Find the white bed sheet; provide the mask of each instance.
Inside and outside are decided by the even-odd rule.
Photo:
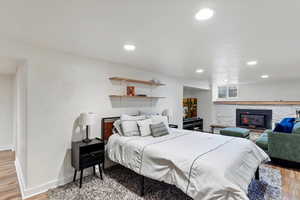
[[[268,155],[252,142],[246,139],[223,136],[176,129],[170,129],[170,135],[155,138],[151,136],[147,137],[124,137],[117,135],[112,135],[108,141],[107,150],[108,156],[111,160],[124,166],[146,177],[165,182],[174,185],[194,199],[199,200],[206,200],[210,199],[219,200],[241,200],[248,199],[247,194],[247,189],[255,172],[259,165],[269,160]]]

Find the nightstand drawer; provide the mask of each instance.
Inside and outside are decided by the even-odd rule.
[[[91,145],[88,146],[80,147],[80,154],[82,155],[87,154],[101,150],[104,150],[104,143],[100,143]]]
[[[80,157],[80,168],[83,168],[95,165],[96,164],[98,164],[104,160],[104,150],[100,150],[100,151],[91,152],[91,153],[82,154]]]

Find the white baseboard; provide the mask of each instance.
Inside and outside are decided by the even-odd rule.
[[[10,150],[14,151],[14,147],[11,145],[7,146],[0,146],[0,151]]]
[[[24,198],[25,195],[24,194],[25,183],[23,173],[21,167],[21,166],[17,157],[16,156],[15,162],[15,166],[18,180],[19,184],[22,197],[23,200]]]
[[[22,196],[22,199],[26,199],[40,194],[46,192],[50,189],[52,189],[62,185],[64,185],[73,181],[73,176],[67,177],[63,177],[59,179],[53,180],[38,186],[30,188],[26,188],[25,181],[18,158],[16,158],[15,163],[17,175],[19,183]],[[86,170],[84,174],[84,176],[87,176],[93,173],[92,172],[91,170]],[[98,171],[98,166],[96,166],[96,170]]]
[[[72,181],[72,177],[68,177],[70,178],[65,178],[61,180],[56,180],[50,181],[46,183],[39,186],[33,187],[34,188],[29,188],[24,190],[24,195],[23,199],[26,199],[40,194],[46,192],[50,189],[52,189],[58,187],[58,186],[66,184]]]
[[[69,176],[71,177],[66,177],[59,179],[53,180],[41,185],[31,188],[26,188],[23,192],[24,194],[23,199],[26,199],[40,194],[46,192],[50,189],[51,189],[64,185],[73,181],[73,176]],[[87,170],[86,169],[86,173],[84,173],[84,176],[87,176],[91,174],[91,172]],[[97,170],[97,167],[96,168]]]

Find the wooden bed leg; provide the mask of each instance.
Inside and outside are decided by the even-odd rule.
[[[144,176],[141,176],[141,187],[140,196],[143,197],[144,195],[144,185],[145,179],[144,181]]]
[[[255,173],[255,179],[258,180],[259,180],[259,167],[258,167]]]

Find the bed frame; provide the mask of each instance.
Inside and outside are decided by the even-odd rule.
[[[121,118],[119,117],[109,117],[107,118],[102,118],[102,137],[105,142],[106,143],[111,135],[113,135],[113,123],[117,120]],[[139,174],[140,178],[140,182],[141,186],[140,191],[140,196],[144,196],[145,192],[145,178],[144,176]],[[259,168],[258,168],[255,173],[255,179],[258,180],[259,180]]]

